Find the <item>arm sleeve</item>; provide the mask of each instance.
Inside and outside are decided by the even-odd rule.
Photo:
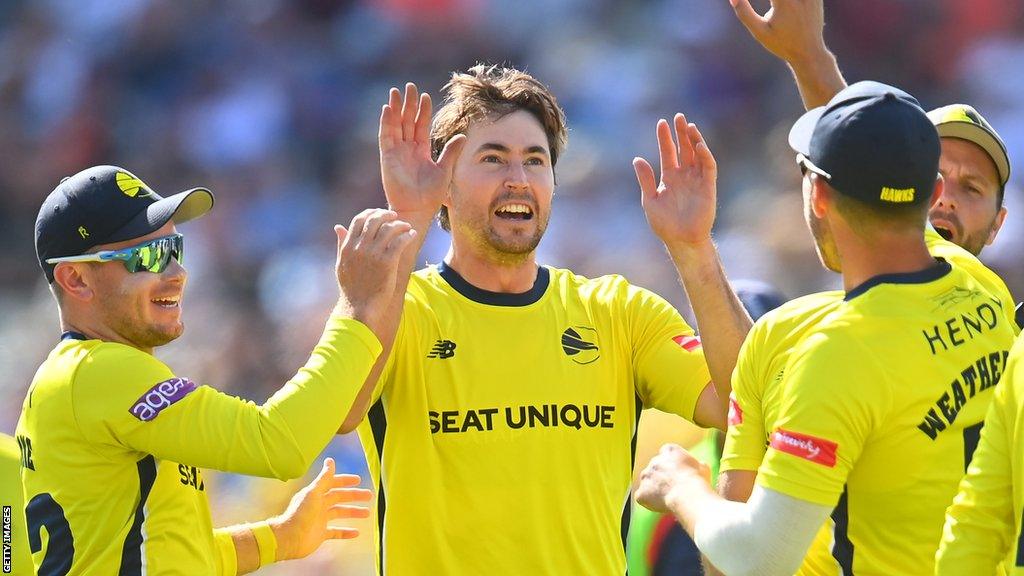
[[[817,532],[831,511],[830,507],[808,502],[756,486],[748,503],[742,503],[716,499],[694,528],[694,540],[700,550],[717,569],[728,575],[788,576],[796,572]]]
[[[1017,417],[1019,388],[1024,385],[1024,367],[1015,355],[1007,369],[1008,377],[997,387],[986,417],[980,440],[966,475],[961,481],[958,493],[947,512],[941,543],[937,554],[936,575],[991,574],[997,565],[1013,547],[1013,541],[1020,527],[1015,525],[1015,518],[1019,517],[1021,510],[1014,508],[1013,493],[1013,431],[1019,426]],[[1018,345],[1016,352],[1024,350]]]
[[[773,424],[765,459],[758,471],[758,484],[796,498],[832,507],[837,504],[849,474],[860,455],[865,442],[880,421],[884,421],[892,401],[883,370],[848,331],[839,329],[814,333],[803,341],[794,352],[786,366],[778,420]]]
[[[635,388],[645,408],[655,408],[693,421],[697,400],[711,379],[700,341],[693,330],[667,301],[650,291],[630,286],[627,295],[628,327],[632,344],[635,381]]]
[[[214,532],[214,542],[215,544],[217,576],[235,576],[237,573],[237,557],[233,539],[230,530],[226,529],[216,529]]]
[[[118,446],[181,463],[239,473],[285,479],[300,477],[336,432],[381,350],[380,342],[366,326],[352,319],[332,317],[306,365],[261,406],[173,376],[168,368],[152,356],[120,345],[105,344],[96,348],[77,371],[73,391],[76,420],[83,435],[91,441]]]
[[[736,367],[733,373],[728,422],[728,428],[720,467],[720,471],[737,470],[757,470],[763,460],[766,450],[766,429],[764,419],[762,396],[765,377],[757,365],[761,359],[759,355],[762,338],[762,324],[756,324],[740,349]]]

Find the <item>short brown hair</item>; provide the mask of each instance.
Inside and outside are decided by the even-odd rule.
[[[568,139],[565,116],[555,97],[545,85],[527,73],[516,69],[493,65],[477,64],[464,73],[455,72],[443,89],[444,102],[434,119],[431,131],[432,152],[435,159],[439,156],[445,145],[455,135],[466,132],[471,122],[485,118],[498,119],[520,110],[528,111],[539,121],[546,134],[553,168]],[[447,207],[442,206],[439,216],[440,223],[443,229],[450,230]]]

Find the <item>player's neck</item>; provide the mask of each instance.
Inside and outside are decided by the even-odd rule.
[[[920,272],[935,265],[935,260],[929,253],[922,234],[916,230],[900,234],[891,234],[876,238],[871,243],[858,238],[848,238],[841,242],[837,236],[837,246],[841,258],[844,289],[848,291],[877,276],[888,274],[896,274]]]
[[[534,252],[512,259],[497,258],[465,250],[457,250],[453,245],[444,259],[446,264],[457,272],[464,279],[475,287],[492,292],[517,294],[527,292],[532,289],[537,278],[538,269]]]
[[[87,320],[62,311],[60,315],[60,326],[62,333],[71,332],[75,332],[83,335],[90,339],[100,340],[106,342],[113,342],[126,345],[152,355],[154,349],[139,346],[118,334],[116,330],[97,322],[91,322]]]

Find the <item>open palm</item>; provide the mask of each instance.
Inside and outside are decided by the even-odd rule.
[[[656,131],[659,147],[661,175],[660,182],[656,180],[654,170],[644,158],[635,158],[633,164],[641,190],[643,208],[650,226],[658,237],[666,244],[681,243],[693,244],[709,240],[716,213],[716,191],[717,165],[700,132],[694,124],[688,124],[684,115],[676,114],[673,120],[676,143],[673,139],[673,131],[666,120],[659,120]]]
[[[379,144],[383,186],[390,207],[399,213],[408,212],[434,213],[439,209],[446,196],[451,181],[454,164],[465,142],[465,135],[457,135],[447,142],[436,163],[431,157],[430,131],[432,106],[429,94],[419,94],[416,85],[407,83],[404,97],[397,88],[391,88],[388,103],[382,107],[379,132]]]

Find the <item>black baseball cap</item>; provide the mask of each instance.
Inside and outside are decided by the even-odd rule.
[[[927,203],[934,189],[941,150],[938,132],[916,99],[898,88],[874,81],[863,81],[851,85],[838,93],[824,106],[809,110],[794,124],[789,135],[790,146],[803,157],[804,166],[822,177],[839,192],[876,206],[891,206]]]
[[[43,202],[37,217],[35,228],[35,244],[38,260],[48,281],[52,283],[55,265],[45,262],[50,258],[80,255],[97,245],[119,242],[147,235],[163,226],[169,221],[179,224],[201,216],[212,208],[214,201],[212,193],[205,188],[195,188],[164,198],[160,196],[129,171],[119,167],[103,165],[89,168],[62,180]]]

